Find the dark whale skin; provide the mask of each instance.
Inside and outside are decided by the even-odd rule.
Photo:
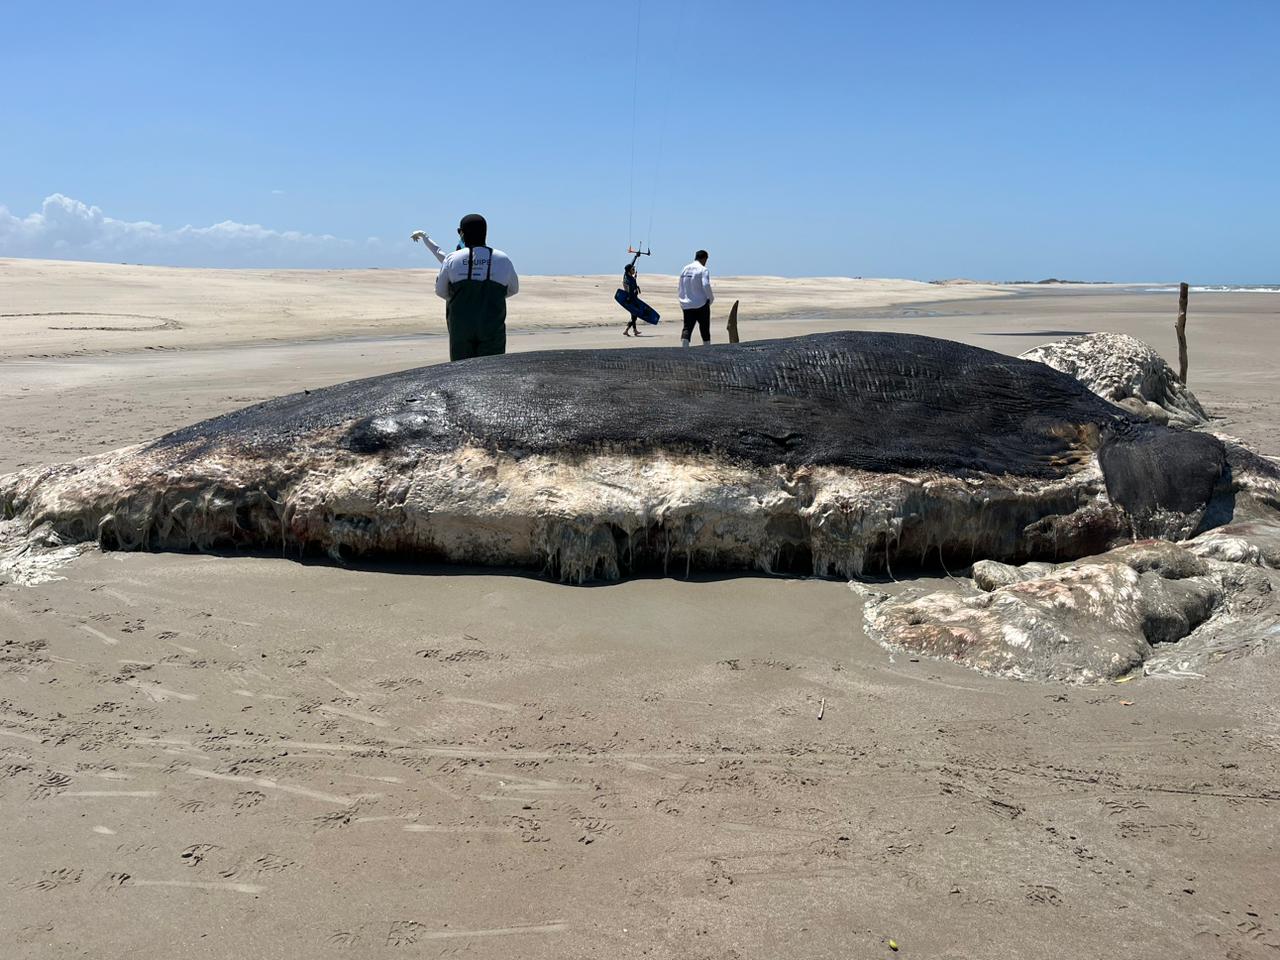
[[[278,398],[184,428],[155,441],[154,449],[172,448],[183,459],[196,459],[213,446],[230,445],[267,456],[319,431],[339,431],[348,450],[358,454],[442,453],[472,444],[503,451],[551,454],[671,451],[701,453],[756,465],[835,466],[882,472],[923,470],[1047,479],[1063,477],[1078,463],[1082,437],[1093,437],[1111,499],[1135,515],[1203,510],[1226,466],[1223,445],[1215,437],[1149,425],[1088,391],[1080,382],[1045,365],[938,338],[886,332],[842,332],[710,347],[539,351],[422,367]]]

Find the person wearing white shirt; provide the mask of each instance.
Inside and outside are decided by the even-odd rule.
[[[678,297],[683,312],[684,322],[681,338],[682,346],[688,348],[695,325],[699,327],[702,341],[705,346],[710,343],[711,304],[714,300],[710,275],[706,265],[709,254],[704,250],[698,250],[695,259],[681,270],[678,285]]]
[[[517,294],[519,285],[516,272],[507,254],[486,245],[487,223],[481,215],[471,214],[461,220],[458,230],[461,241],[458,249],[442,257],[437,245],[424,241],[442,263],[435,285],[437,295],[446,300],[446,323],[448,330],[451,361],[506,353],[506,299]]]

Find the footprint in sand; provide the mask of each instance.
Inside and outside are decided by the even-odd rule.
[[[71,782],[71,777],[65,774],[51,771],[40,778],[29,795],[32,800],[44,799],[55,795],[63,791]]]
[[[344,948],[354,947],[360,943],[361,939],[360,933],[356,931],[336,931],[328,936],[325,941],[328,945]]]
[[[27,885],[27,889],[43,891],[50,891],[63,887],[78,884],[82,878],[82,870],[70,868],[60,868],[45,872],[41,879]]]
[[[233,808],[238,811],[250,809],[257,806],[267,799],[265,794],[255,790],[251,790],[242,792],[235,797],[232,803]]]
[[[296,862],[283,856],[268,853],[256,858],[251,866],[259,873],[274,873],[286,871],[297,866]]]
[[[187,867],[196,867],[215,851],[222,849],[219,845],[203,843],[198,843],[187,846],[178,856]]]

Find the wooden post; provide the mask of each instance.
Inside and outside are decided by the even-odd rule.
[[[730,343],[740,343],[737,325],[737,318],[739,301],[735,300],[730,310],[727,322],[727,330]]]
[[[1179,346],[1179,360],[1180,368],[1179,377],[1182,383],[1186,386],[1188,367],[1188,355],[1185,329],[1186,325],[1189,288],[1187,282],[1180,283],[1178,315],[1176,325],[1176,329]]]

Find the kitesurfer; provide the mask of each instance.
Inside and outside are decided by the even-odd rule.
[[[446,321],[449,335],[450,361],[506,353],[506,299],[518,293],[518,276],[507,254],[486,245],[488,224],[480,214],[469,214],[460,221],[458,232],[461,242],[459,248],[445,257],[436,281],[436,294],[446,300]]]
[[[714,299],[709,272],[706,267],[708,252],[700,249],[695,255],[694,260],[683,268],[679,277],[678,296],[684,319],[681,341],[683,347],[689,347],[692,333],[695,325],[699,327],[703,345],[710,344],[710,328],[711,304]]]
[[[629,308],[638,301],[641,292],[638,283],[638,279],[634,260],[624,266],[623,287],[626,297],[624,305]],[[640,335],[637,325],[639,315],[635,310],[631,310],[629,322],[624,330],[624,336],[630,336],[634,332],[635,337]]]

